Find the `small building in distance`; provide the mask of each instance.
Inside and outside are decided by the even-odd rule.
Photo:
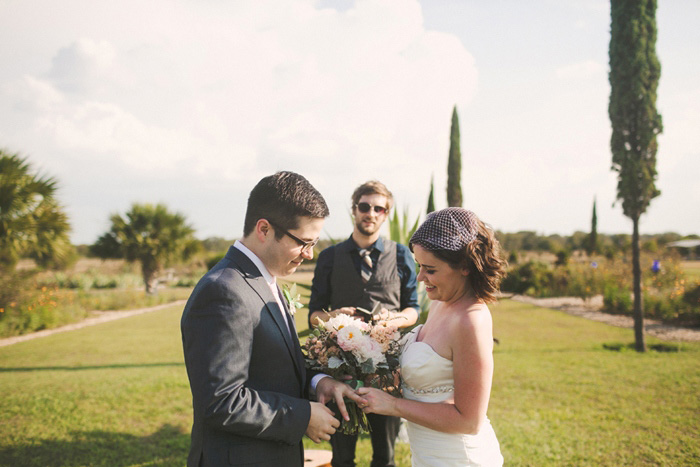
[[[682,257],[691,260],[696,260],[700,258],[700,239],[687,239],[668,243],[666,246],[669,247],[678,249]]]

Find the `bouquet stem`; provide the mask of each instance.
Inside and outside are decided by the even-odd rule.
[[[371,429],[366,415],[354,401],[348,399],[344,399],[350,420],[346,421],[340,416],[340,427],[338,428],[338,432],[348,435],[363,434],[367,434],[371,432]]]
[[[340,422],[340,425],[337,431],[346,435],[367,434],[371,432],[371,428],[369,422],[365,413],[355,402],[345,397],[344,400],[349,417],[348,421],[344,420],[336,406],[334,407],[334,411]],[[362,381],[356,379],[347,382],[354,390],[364,385]]]

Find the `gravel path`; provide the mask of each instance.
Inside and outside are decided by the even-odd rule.
[[[629,328],[633,328],[633,321],[631,317],[607,314],[599,311],[602,307],[602,296],[596,296],[584,302],[582,299],[574,297],[536,298],[514,294],[510,299],[521,302],[558,310],[577,316],[615,326]],[[186,299],[151,307],[125,311],[113,311],[93,312],[93,316],[80,322],[53,329],[40,331],[24,335],[0,339],[0,347],[6,346],[25,341],[61,332],[70,331],[105,322],[158,310],[175,305],[185,305]],[[654,320],[645,319],[645,333],[663,340],[674,341],[700,341],[700,330],[667,325]]]
[[[559,310],[573,315],[619,327],[633,328],[633,318],[627,316],[607,314],[599,311],[603,305],[603,299],[601,295],[596,296],[586,301],[580,298],[574,297],[535,298],[519,295],[514,295],[508,298],[516,301],[533,304],[539,306]],[[700,341],[700,330],[669,325],[650,319],[644,319],[644,333],[663,340],[681,342]]]

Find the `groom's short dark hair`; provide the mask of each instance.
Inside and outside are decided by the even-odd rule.
[[[281,171],[260,180],[250,193],[244,224],[244,236],[248,235],[253,231],[258,220],[263,218],[282,229],[289,230],[298,228],[298,217],[326,218],[330,213],[327,205],[323,197],[310,183],[305,177],[293,172]],[[284,233],[275,228],[275,238],[280,238]]]

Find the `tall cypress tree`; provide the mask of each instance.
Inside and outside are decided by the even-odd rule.
[[[617,199],[621,200],[624,214],[633,221],[632,249],[634,304],[634,327],[636,350],[642,352],[646,350],[643,329],[643,308],[641,285],[639,218],[646,210],[652,199],[660,194],[655,185],[657,174],[656,167],[657,137],[662,131],[662,120],[656,109],[657,88],[661,69],[655,50],[657,31],[655,16],[657,0],[611,0],[611,38],[609,48],[610,68],[609,79],[611,86],[609,113],[612,126],[611,148],[612,156],[612,169],[618,172]]]
[[[428,214],[434,211],[435,211],[434,194],[434,189],[433,176],[431,176],[431,180],[430,191],[429,195],[427,208],[426,213]]]
[[[589,238],[589,243],[588,247],[589,251],[589,254],[593,253],[597,251],[597,222],[596,203],[596,199],[594,198],[591,223],[591,230]]]
[[[449,207],[462,207],[461,174],[461,160],[460,139],[459,124],[456,106],[454,106],[453,110],[451,127],[450,142],[450,146],[447,171],[448,172],[447,187],[447,201]]]

